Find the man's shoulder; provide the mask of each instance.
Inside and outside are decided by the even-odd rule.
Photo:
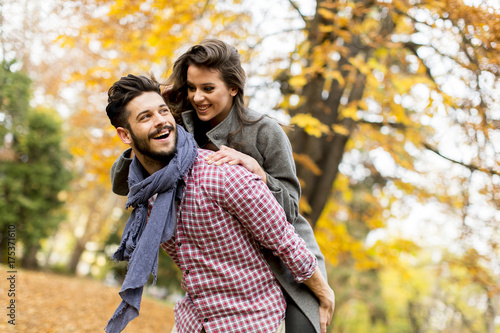
[[[213,153],[213,151],[201,148],[198,148],[198,159],[204,160],[205,158],[206,157],[212,153]]]
[[[235,178],[254,177],[252,176],[258,177],[249,171],[244,167],[240,165],[232,165],[225,163],[221,165],[210,164],[206,161],[206,157],[214,151],[198,148],[198,156],[195,165],[194,172],[196,172],[196,178],[219,178],[222,180],[227,177]]]
[[[213,164],[209,164],[205,158],[210,155],[214,151],[198,148],[198,155],[193,166],[192,170],[192,174],[194,178],[201,179],[201,185],[208,179],[214,180],[215,179],[223,179],[224,175],[224,168],[220,168],[220,167]]]

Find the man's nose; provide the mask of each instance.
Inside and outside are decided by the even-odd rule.
[[[155,114],[154,123],[155,127],[163,127],[165,125],[166,121],[165,117],[159,114]]]

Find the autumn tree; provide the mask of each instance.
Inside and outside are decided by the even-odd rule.
[[[1,192],[0,209],[3,213],[0,222],[0,247],[1,259],[7,246],[4,237],[7,233],[8,225],[17,223],[17,214],[10,209],[7,199],[7,182],[10,181],[6,176],[7,163],[14,161],[18,158],[16,149],[19,142],[22,130],[25,124],[25,117],[29,108],[29,95],[31,80],[25,75],[11,70],[12,62],[3,61],[0,67],[0,103],[1,107],[0,116],[0,164],[1,162],[0,182]]]
[[[69,28],[58,39],[60,46],[67,50],[79,50],[84,56],[63,70],[70,75],[67,85],[79,92],[78,99],[83,101],[69,118],[69,125],[72,129],[68,138],[77,174],[73,185],[78,191],[72,192],[67,201],[71,208],[68,224],[74,231],[74,245],[68,264],[70,272],[75,272],[88,242],[92,241],[103,245],[117,227],[123,228],[120,218],[116,213],[117,206],[123,210],[124,200],[111,192],[109,172],[112,164],[118,155],[127,147],[120,142],[104,111],[107,89],[121,76],[129,73],[142,74],[155,73],[161,81],[164,72],[170,67],[176,54],[190,41],[196,43],[209,33],[224,33],[228,36],[244,36],[243,30],[237,30],[237,19],[230,10],[216,10],[216,4],[210,2],[184,1],[123,2],[81,0],[78,7],[75,2],[57,1],[57,10],[63,17],[69,13],[83,23]]]
[[[1,222],[2,231],[8,225],[16,225],[16,239],[23,244],[23,253],[19,253],[24,267],[33,268],[37,266],[36,257],[41,241],[53,233],[63,218],[61,208],[63,203],[59,197],[60,193],[67,188],[70,178],[70,173],[65,163],[68,159],[69,155],[62,145],[62,123],[54,110],[40,109],[33,110],[29,106],[29,80],[22,73],[14,73],[4,64],[1,75],[9,88],[4,90],[1,100],[5,110],[1,113],[8,124],[5,128],[8,132],[6,136],[10,138],[3,145],[3,154],[0,167],[0,185],[2,196],[0,207]],[[18,111],[19,106],[24,109]]]
[[[475,240],[487,245],[483,251],[491,269],[497,266],[498,224],[494,213],[498,206],[498,175],[500,164],[498,158],[498,115],[493,111],[499,108],[498,92],[500,32],[498,26],[500,15],[485,2],[475,7],[459,1],[397,1],[385,2],[363,1],[325,1],[316,1],[315,13],[310,16],[303,15],[294,1],[290,2],[304,22],[303,40],[290,55],[291,70],[280,71],[276,78],[280,82],[284,98],[282,106],[292,115],[292,122],[299,127],[289,133],[298,165],[298,174],[303,182],[304,213],[316,227],[325,247],[339,240],[345,245],[350,239],[356,247],[347,250],[351,258],[359,258],[359,241],[364,241],[371,230],[384,227],[389,219],[402,210],[410,212],[411,203],[436,202],[462,227],[462,246],[467,250]],[[447,162],[445,169],[432,169],[424,162],[432,159]],[[331,260],[336,261],[345,257],[345,250],[329,251]],[[380,206],[372,213],[367,205]],[[352,191],[364,184],[365,191]],[[492,290],[497,282],[488,279]],[[477,214],[477,209],[483,209],[484,215]],[[454,145],[463,147],[458,152]],[[339,176],[339,170],[347,179]]]
[[[368,243],[373,231],[386,229],[389,221],[405,221],[416,207],[431,203],[459,230],[457,251],[467,252],[479,243],[484,244],[482,251],[489,270],[496,265],[498,225],[498,136],[498,81],[499,15],[487,3],[474,6],[458,1],[369,1],[361,0],[296,2],[292,0],[260,4],[265,11],[251,14],[254,3],[249,1],[132,1],[83,0],[76,2],[60,1],[60,13],[70,12],[81,23],[59,38],[61,45],[84,54],[84,61],[68,67],[72,84],[83,92],[82,105],[74,115],[74,153],[82,163],[82,176],[89,180],[101,179],[119,151],[124,148],[112,141],[113,132],[106,128],[106,118],[102,112],[107,88],[121,75],[131,72],[142,74],[151,71],[166,76],[175,57],[189,46],[206,37],[219,37],[235,44],[248,62],[249,92],[262,90],[278,82],[282,98],[277,108],[290,115],[293,128],[289,133],[303,189],[301,210],[315,228],[318,240],[328,260],[344,273],[332,276],[336,285],[342,286],[346,278],[360,274],[360,283],[354,285],[356,289],[374,287],[363,294],[355,291],[341,295],[345,299],[360,298],[368,304],[371,322],[382,322],[388,317],[381,300],[380,275],[384,267],[398,266],[402,256],[413,254],[420,249],[412,242],[400,237]],[[291,53],[273,53],[261,62],[255,60],[270,39],[294,48]],[[273,31],[269,31],[269,15],[278,13],[288,18]],[[493,300],[497,293],[491,284],[486,296]],[[266,27],[258,31],[250,19],[258,20]],[[84,184],[89,188],[106,186],[93,182]],[[428,223],[437,226],[437,221],[431,219]],[[100,147],[89,154],[90,147]]]

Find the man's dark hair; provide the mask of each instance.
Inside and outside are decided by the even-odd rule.
[[[129,73],[126,77],[122,77],[119,81],[115,82],[108,91],[108,104],[106,108],[106,112],[111,123],[116,128],[121,127],[130,128],[127,120],[128,114],[126,106],[130,101],[146,92],[156,92],[161,95],[160,85],[153,78],[149,78],[145,76],[137,76]]]

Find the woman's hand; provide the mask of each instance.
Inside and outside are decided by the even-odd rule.
[[[224,163],[227,163],[231,165],[235,165],[239,164],[245,167],[247,170],[260,176],[267,185],[267,178],[266,174],[263,169],[256,160],[252,157],[229,147],[222,145],[218,151],[213,153],[206,157],[207,164],[211,164],[220,165]]]

